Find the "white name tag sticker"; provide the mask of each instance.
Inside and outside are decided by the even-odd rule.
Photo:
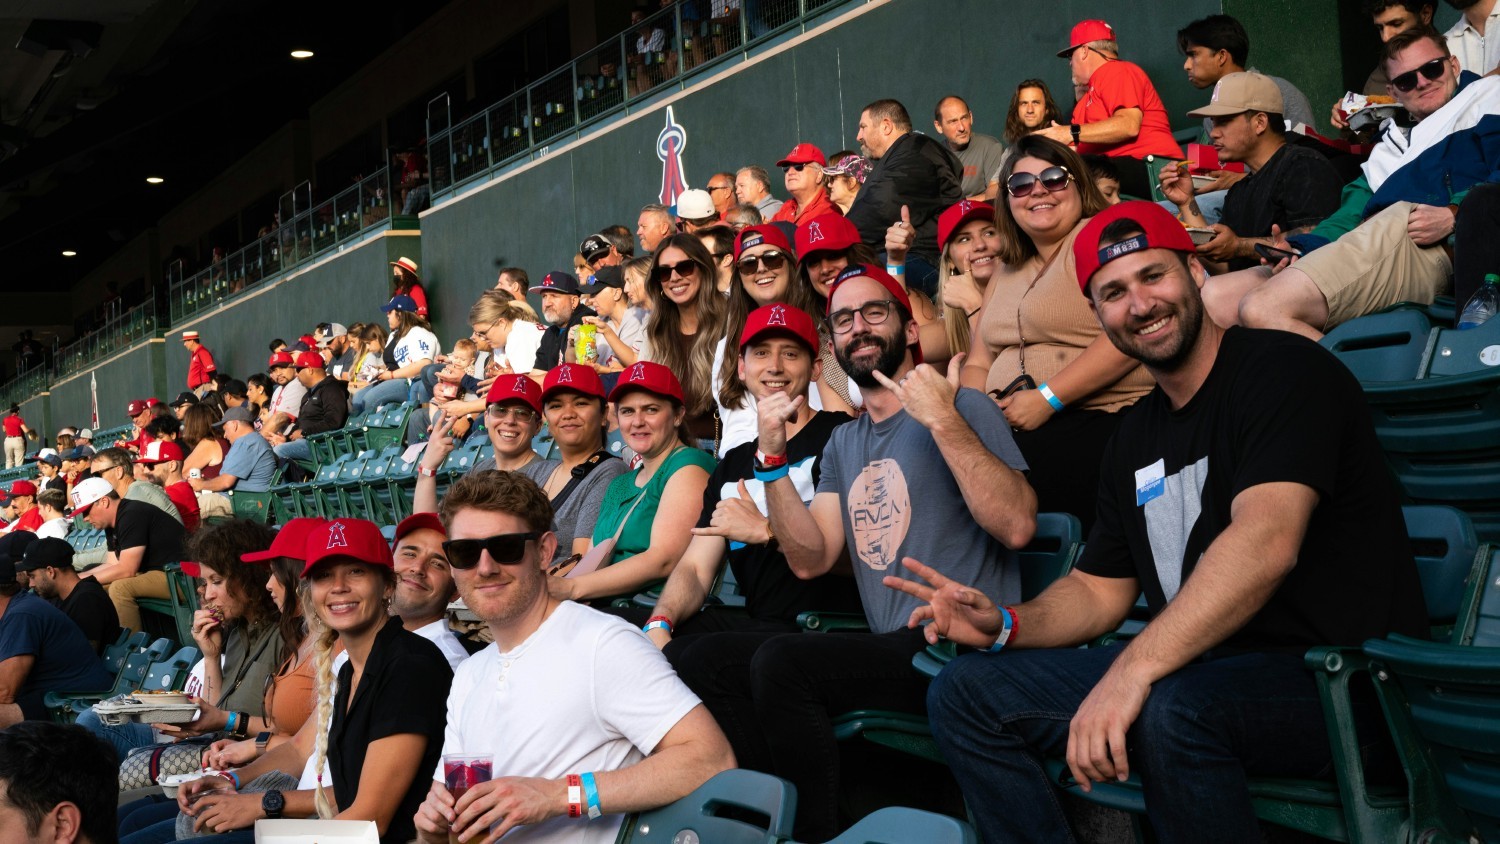
[[[1136,501],[1138,507],[1144,506],[1150,501],[1164,494],[1165,488],[1165,477],[1164,460],[1159,460],[1154,463],[1135,471]]]

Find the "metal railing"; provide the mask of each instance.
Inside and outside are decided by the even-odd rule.
[[[170,323],[174,325],[209,310],[273,277],[314,259],[390,220],[392,201],[388,169],[383,169],[324,201],[299,212],[257,240],[193,275],[170,283],[169,291]]]
[[[750,48],[787,32],[806,28],[814,17],[851,0],[680,0],[509,97],[452,126],[428,125],[429,159],[433,197],[449,193],[466,182],[544,152],[547,146],[576,134],[584,127],[654,96],[716,64],[747,55]]]

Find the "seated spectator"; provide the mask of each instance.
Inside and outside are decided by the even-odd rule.
[[[229,442],[213,429],[218,419],[210,408],[200,405],[189,409],[184,416],[181,443],[187,455],[184,461],[184,473],[188,479],[197,478],[210,481],[217,476],[230,447]]]
[[[244,407],[230,409],[212,427],[221,431],[230,445],[217,474],[211,479],[189,477],[188,481],[196,491],[224,492],[230,490],[251,493],[268,491],[277,472],[275,454],[263,436],[254,430],[252,417]]]
[[[1280,89],[1271,78],[1252,72],[1237,72],[1220,77],[1209,104],[1189,113],[1190,118],[1202,116],[1212,124],[1210,135],[1221,161],[1244,163],[1248,174],[1234,181],[1224,195],[1219,221],[1211,224],[1200,209],[1187,162],[1166,165],[1159,174],[1163,194],[1179,208],[1179,218],[1187,227],[1212,228],[1215,236],[1198,250],[1212,272],[1247,269],[1261,263],[1254,245],[1270,245],[1273,225],[1286,235],[1304,233],[1338,209],[1342,182],[1327,158],[1312,148],[1287,144]]]
[[[682,387],[667,366],[641,361],[628,369],[610,395],[624,441],[643,461],[635,471],[616,477],[607,488],[593,532],[593,546],[613,540],[608,558],[601,560],[596,571],[548,579],[548,591],[558,600],[594,601],[606,607],[613,597],[628,596],[660,584],[668,576],[690,540],[689,530],[696,521],[696,509],[714,462],[713,457],[690,445],[684,423],[686,412]]]
[[[78,626],[97,655],[102,656],[106,646],[113,644],[120,630],[117,613],[106,592],[94,579],[80,579],[73,566],[74,549],[63,538],[47,537],[38,539],[25,548],[24,557],[12,559],[18,572],[29,572],[32,590],[53,604]]]
[[[960,185],[962,166],[944,143],[913,132],[910,116],[900,102],[890,99],[873,102],[861,112],[858,140],[867,156],[875,162],[847,216],[860,232],[861,239],[874,250],[884,250],[887,229],[894,223],[904,221],[913,226],[915,238],[905,262],[905,284],[931,298],[936,295],[937,276],[936,219],[941,211],[963,198]]]
[[[808,219],[830,213],[842,213],[828,198],[826,190],[827,181],[823,169],[828,163],[822,150],[810,143],[799,143],[776,165],[783,170],[785,187],[790,196],[772,216],[770,222],[786,221],[796,224]]]
[[[727,296],[731,289],[733,269],[733,258],[734,242],[738,232],[735,228],[721,224],[702,229],[694,232],[701,240],[713,259],[716,272],[716,289]]]
[[[488,346],[491,351],[491,359],[503,371],[525,374],[537,369],[536,360],[546,329],[537,323],[534,312],[524,303],[524,299],[513,301],[506,299],[504,291],[492,290],[483,293],[469,311],[468,320],[472,330],[471,339]]]
[[[0,538],[6,547],[0,550],[0,730],[24,720],[45,720],[50,718],[43,699],[48,691],[107,689],[112,680],[83,633],[65,614],[42,598],[24,590],[17,581],[14,559],[22,557],[33,537],[30,533],[20,532]]]
[[[676,207],[677,216],[681,222],[681,230],[688,233],[694,233],[719,223],[719,213],[715,210],[712,199],[706,190],[698,189],[689,189],[681,193],[677,198]],[[587,278],[590,272],[580,270],[578,278]]]
[[[0,533],[18,531],[33,533],[40,527],[44,520],[43,515],[36,505],[37,487],[28,480],[17,480],[10,483],[8,494],[17,517],[3,529]]]
[[[532,447],[532,441],[540,431],[542,422],[541,387],[526,374],[503,374],[495,377],[486,395],[484,424],[493,448],[493,456],[474,463],[466,474],[494,469],[523,473],[535,480],[545,480],[556,466],[556,461],[543,459]],[[445,415],[437,424],[423,453],[413,496],[413,512],[437,512],[438,502],[435,476],[445,463],[454,446],[451,430],[454,418]]]
[[[766,217],[760,211],[755,204],[741,202],[731,209],[724,218],[724,222],[737,231],[749,226],[762,224]]]
[[[315,644],[317,712],[294,737],[227,777],[204,777],[179,790],[179,805],[203,837],[190,839],[196,843],[252,841],[254,821],[261,818],[298,817],[374,821],[382,842],[406,842],[416,835],[412,820],[428,788],[426,772],[439,769],[444,707],[453,674],[442,653],[432,642],[403,628],[401,619],[387,615],[385,607],[397,588],[391,553],[375,523],[356,519],[340,519],[314,530],[308,540],[307,564],[303,572],[302,599],[318,633]],[[332,788],[237,793],[239,787],[278,770],[294,779],[310,758],[316,783],[325,783],[331,773]],[[341,646],[349,657],[334,679],[334,647]],[[233,839],[222,834],[236,829]]]
[[[542,302],[542,316],[546,323],[530,373],[531,377],[539,382],[551,368],[566,361],[567,339],[572,328],[581,324],[583,319],[594,314],[592,310],[581,305],[579,280],[566,272],[554,271],[546,274],[540,284],[532,287],[529,292],[539,294]]]
[[[987,392],[1001,407],[1031,470],[1028,479],[1036,491],[1040,511],[1074,513],[1087,527],[1093,523],[1098,468],[1105,445],[1119,425],[1123,411],[1149,392],[1153,383],[1143,367],[1113,347],[1074,291],[1078,286],[1070,247],[1086,220],[1108,207],[1093,184],[1074,175],[1085,169],[1076,152],[1042,137],[1029,137],[1019,142],[1004,174],[1007,198],[997,214],[999,272],[990,279],[960,383]]]
[[[998,174],[1004,160],[1004,149],[999,140],[991,136],[973,131],[974,116],[966,101],[954,94],[940,99],[934,109],[934,129],[945,138],[949,150],[957,157],[961,166],[961,191],[966,198],[979,202],[990,202],[997,197],[999,189]]]
[[[677,231],[670,211],[666,206],[653,203],[643,207],[639,215],[636,235],[639,240],[642,252],[653,253],[660,242]]]
[[[371,323],[366,326],[359,339],[360,346],[349,381],[349,389],[352,394],[375,382],[379,374],[386,368],[383,357],[388,334],[385,328],[377,323]]]
[[[735,766],[733,756],[709,713],[638,633],[618,620],[548,595],[546,570],[554,556],[553,514],[544,494],[531,481],[508,473],[488,472],[458,480],[445,497],[441,516],[451,538],[445,545],[457,586],[468,607],[489,627],[495,643],[459,667],[448,700],[444,752],[493,755],[494,779],[456,799],[436,775],[414,821],[422,844],[444,844],[454,835],[502,837],[521,824],[527,837],[613,840],[625,814],[666,804],[683,796],[719,771]],[[559,724],[569,724],[567,741],[515,742],[508,736],[554,734]],[[581,786],[572,802],[558,800],[573,783]],[[651,689],[645,696],[619,695],[621,688]],[[555,670],[563,662],[581,666],[576,672]],[[509,585],[503,594],[493,587],[503,577]],[[504,820],[492,824],[503,806]]]
[[[1392,76],[1390,93],[1419,123],[1409,131],[1390,127],[1362,167],[1363,175],[1345,188],[1340,209],[1308,232],[1289,239],[1305,256],[1267,278],[1263,267],[1217,277],[1204,289],[1212,318],[1221,325],[1239,324],[1292,331],[1316,339],[1340,323],[1402,301],[1430,302],[1449,287],[1453,266],[1445,245],[1455,226],[1455,206],[1471,186],[1488,178],[1499,162],[1484,158],[1493,151],[1481,141],[1494,131],[1480,125],[1483,117],[1500,111],[1500,80],[1461,74],[1443,38],[1430,28],[1403,32],[1386,43],[1385,63]]]
[[[1039,758],[1065,755],[1071,774],[1084,785],[1139,774],[1151,825],[1164,840],[1243,841],[1261,838],[1246,776],[1327,777],[1333,763],[1320,697],[1302,654],[1311,645],[1351,646],[1389,633],[1424,637],[1429,625],[1404,521],[1356,380],[1330,353],[1284,332],[1221,329],[1206,317],[1197,291],[1207,276],[1179,222],[1154,203],[1132,202],[1103,211],[1080,231],[1071,250],[1083,290],[1112,344],[1147,366],[1160,387],[1131,411],[1102,462],[1097,525],[1075,569],[1028,603],[1009,606],[909,560],[907,566],[926,582],[886,578],[887,585],[922,602],[907,622],[935,642],[941,636],[986,652],[960,655],[935,679],[928,695],[931,725],[985,840],[1067,841],[1072,832]],[[1076,647],[1116,628],[1144,594],[1153,619],[1128,644]],[[1379,706],[1370,696],[1355,696],[1352,716],[1362,736],[1385,730]],[[1156,307],[1175,315],[1152,327]]]
[[[323,356],[314,351],[299,352],[294,361],[296,378],[305,391],[298,412],[295,428],[286,434],[274,435],[268,439],[279,461],[312,461],[313,455],[307,437],[339,430],[345,427],[349,414],[348,394],[344,384],[328,374]]]
[[[1082,157],[1086,167],[1088,177],[1099,191],[1108,205],[1118,204],[1122,201],[1119,170],[1108,156],[1094,154]]]
[[[688,444],[714,451],[718,432],[714,414],[714,402],[711,383],[713,351],[723,334],[725,299],[711,283],[714,277],[712,257],[694,235],[678,234],[664,241],[652,258],[653,268],[647,290],[651,303],[651,316],[647,325],[648,348],[640,358],[664,365],[683,386],[681,400],[687,412]]]
[[[107,844],[115,841],[115,807],[118,791],[113,777],[117,759],[110,749],[78,726],[29,721],[0,731],[0,813],[36,837],[19,840],[43,842],[72,842],[76,844]]]
[[[824,169],[828,199],[841,213],[847,215],[861,189],[870,168],[868,161],[857,153],[845,150],[834,154],[830,158],[831,165]]]
[[[625,275],[619,266],[605,266],[591,276],[590,283],[582,288],[584,304],[597,314],[583,317],[583,324],[595,326],[598,359],[588,363],[600,372],[617,372],[637,361],[646,344],[646,331],[645,316],[638,308],[630,307],[625,290]]]
[[[181,448],[175,441],[159,440],[149,445],[136,463],[136,467],[143,467],[147,475],[146,481],[163,488],[180,516],[185,530],[190,533],[199,528],[200,510],[195,491],[182,475],[182,468],[185,458]]]
[[[408,399],[411,379],[417,377],[425,366],[431,364],[441,348],[426,319],[416,312],[417,304],[410,297],[397,295],[383,307],[391,333],[383,352],[385,368],[373,377],[373,383],[354,393],[351,402],[352,412],[359,414],[392,402],[403,402]]]
[[[391,299],[392,303],[398,297],[408,297],[415,303],[415,313],[426,320],[429,316],[427,298],[419,276],[417,264],[409,258],[401,257],[391,263],[393,280]]]
[[[1118,45],[1113,28],[1103,20],[1085,20],[1073,26],[1068,47],[1057,54],[1070,60],[1073,84],[1084,90],[1073,110],[1071,124],[1053,123],[1036,131],[1061,144],[1074,146],[1079,154],[1104,154],[1112,157],[1133,159],[1138,163],[1122,165],[1122,190],[1134,197],[1151,196],[1151,183],[1141,162],[1148,155],[1183,158],[1183,151],[1172,135],[1170,119],[1154,86],[1140,66],[1120,59]]]
[[[781,208],[782,202],[771,195],[771,185],[769,176],[765,169],[757,165],[749,165],[738,170],[735,177],[735,194],[739,204],[753,206],[762,219],[751,222],[744,222],[739,225],[755,225],[770,221]],[[733,220],[725,220],[733,225],[737,222]]]
[[[72,520],[65,515],[67,504],[67,495],[63,490],[55,488],[47,488],[40,491],[37,497],[38,507],[44,520],[35,532],[37,538],[51,538],[66,539],[71,529]]]

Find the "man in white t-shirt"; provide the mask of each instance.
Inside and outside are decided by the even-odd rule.
[[[655,647],[627,623],[584,606],[551,598],[545,585],[556,544],[549,499],[533,481],[517,473],[486,471],[467,475],[452,485],[441,504],[441,518],[451,538],[443,545],[460,593],[471,611],[487,624],[496,641],[459,667],[449,697],[444,753],[490,755],[495,779],[472,786],[455,802],[440,771],[415,819],[420,842],[446,844],[449,830],[489,829],[493,840],[523,826],[508,842],[614,842],[624,813],[654,808],[683,797],[713,775],[736,764],[728,742],[708,711],[677,677]]]

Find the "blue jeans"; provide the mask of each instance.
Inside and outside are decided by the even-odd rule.
[[[1248,790],[1247,776],[1331,777],[1331,752],[1315,682],[1299,655],[1255,653],[1194,662],[1156,683],[1126,737],[1131,774],[1140,773],[1150,823],[1162,842],[1258,842],[1262,840]],[[1074,839],[1042,760],[1066,755],[1070,720],[1125,645],[1098,648],[966,654],[951,662],[931,684],[927,702],[933,735],[956,776],[984,841],[1070,842]],[[1377,736],[1378,710],[1365,700],[1359,705],[1364,736]]]
[[[131,750],[151,745],[155,742],[154,733],[149,725],[130,722],[114,726],[104,724],[90,708],[80,714],[76,723],[112,744],[116,750],[119,759],[124,760]]]
[[[373,383],[354,393],[351,400],[352,413],[358,414],[385,404],[407,400],[410,388],[406,378],[393,378],[388,380]]]

